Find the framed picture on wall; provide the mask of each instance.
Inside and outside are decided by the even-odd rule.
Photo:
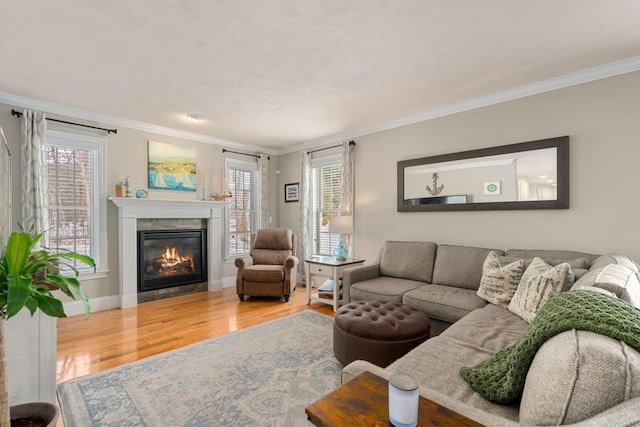
[[[299,183],[292,183],[288,184],[285,184],[284,188],[285,196],[285,202],[298,202],[299,200]]]

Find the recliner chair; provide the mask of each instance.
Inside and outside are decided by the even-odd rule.
[[[235,264],[238,269],[236,281],[237,293],[240,301],[244,301],[245,296],[283,296],[286,303],[297,284],[296,270],[299,259],[295,256],[296,240],[292,230],[279,228],[259,229],[251,238],[251,245],[250,256],[235,259]]]

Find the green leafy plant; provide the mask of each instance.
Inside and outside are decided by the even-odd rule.
[[[33,314],[39,309],[44,313],[52,317],[66,317],[62,302],[52,294],[51,290],[59,290],[75,300],[77,295],[82,298],[87,315],[90,310],[89,301],[78,280],[79,273],[71,261],[76,260],[96,269],[94,260],[88,256],[69,251],[54,252],[48,249],[36,247],[44,234],[36,234],[25,231],[18,231],[10,234],[0,262],[0,314],[5,320],[14,316],[25,307]]]

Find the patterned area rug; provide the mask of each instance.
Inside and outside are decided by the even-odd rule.
[[[111,426],[285,426],[309,425],[303,408],[339,386],[339,376],[342,366],[333,356],[332,343],[332,318],[309,310],[298,313],[106,371],[70,380],[58,385],[58,397],[66,427]]]

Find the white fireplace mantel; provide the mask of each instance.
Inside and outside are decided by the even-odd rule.
[[[222,290],[222,219],[227,202],[181,200],[166,200],[112,197],[108,198],[118,208],[119,240],[119,295],[121,308],[137,306],[137,218],[166,219],[206,219],[208,229],[207,233],[208,255],[208,291]]]

